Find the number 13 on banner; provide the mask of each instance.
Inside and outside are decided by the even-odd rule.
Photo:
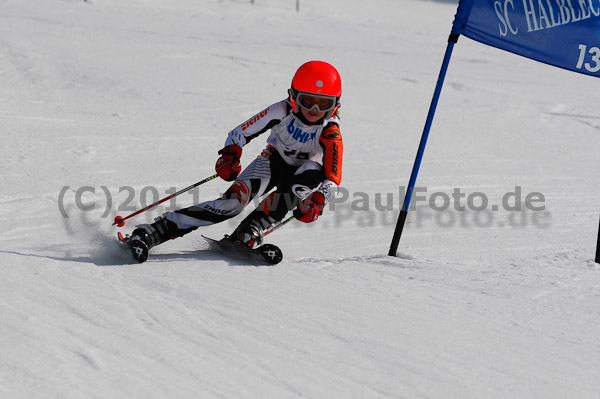
[[[600,71],[600,48],[596,47],[592,47],[588,49],[586,45],[580,43],[579,48],[580,52],[578,62],[576,68],[579,69],[585,68],[588,72],[594,73]],[[585,63],[586,59],[591,59],[591,62],[586,62]]]

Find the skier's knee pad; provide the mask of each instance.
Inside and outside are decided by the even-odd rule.
[[[248,204],[251,198],[251,189],[250,185],[246,182],[242,180],[236,180],[228,189],[224,194],[224,198],[229,199],[237,198],[241,204],[242,208]]]

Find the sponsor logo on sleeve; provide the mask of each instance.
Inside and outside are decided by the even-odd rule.
[[[323,131],[322,136],[323,138],[333,140],[342,140],[341,134],[337,128],[330,128]]]
[[[242,124],[241,127],[242,131],[246,130],[249,127],[256,123],[261,119],[265,117],[268,113],[270,108],[267,108],[261,112]]]
[[[333,144],[332,162],[331,171],[337,178],[338,174],[339,152],[339,148],[337,144]]]

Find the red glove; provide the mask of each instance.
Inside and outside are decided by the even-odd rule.
[[[315,192],[309,197],[299,202],[293,214],[296,219],[305,223],[309,223],[315,221],[322,214],[325,204],[325,198],[323,194],[319,192]]]
[[[240,158],[243,150],[238,145],[232,144],[222,149],[217,153],[221,155],[216,164],[215,169],[219,177],[227,181],[231,181],[235,180],[241,171]]]

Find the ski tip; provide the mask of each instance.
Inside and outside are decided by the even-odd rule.
[[[275,245],[267,243],[257,248],[256,250],[260,251],[262,257],[271,265],[275,265],[281,262],[283,258],[283,254],[280,248]]]
[[[251,249],[237,243],[227,238],[227,236],[220,240],[213,239],[202,235],[202,236],[209,244],[209,250],[216,250],[233,258],[241,259],[255,264],[270,265],[275,265],[281,262],[283,255],[280,248],[273,244],[265,244],[256,248]]]
[[[136,262],[141,263],[145,262],[148,258],[149,253],[149,249],[146,243],[142,240],[135,236],[131,237],[128,236],[124,237],[121,232],[117,234],[120,246],[130,253],[132,257]]]
[[[145,262],[148,258],[149,251],[148,247],[144,241],[135,237],[137,239],[128,240],[127,244],[129,247],[131,254],[135,260],[139,263]]]

